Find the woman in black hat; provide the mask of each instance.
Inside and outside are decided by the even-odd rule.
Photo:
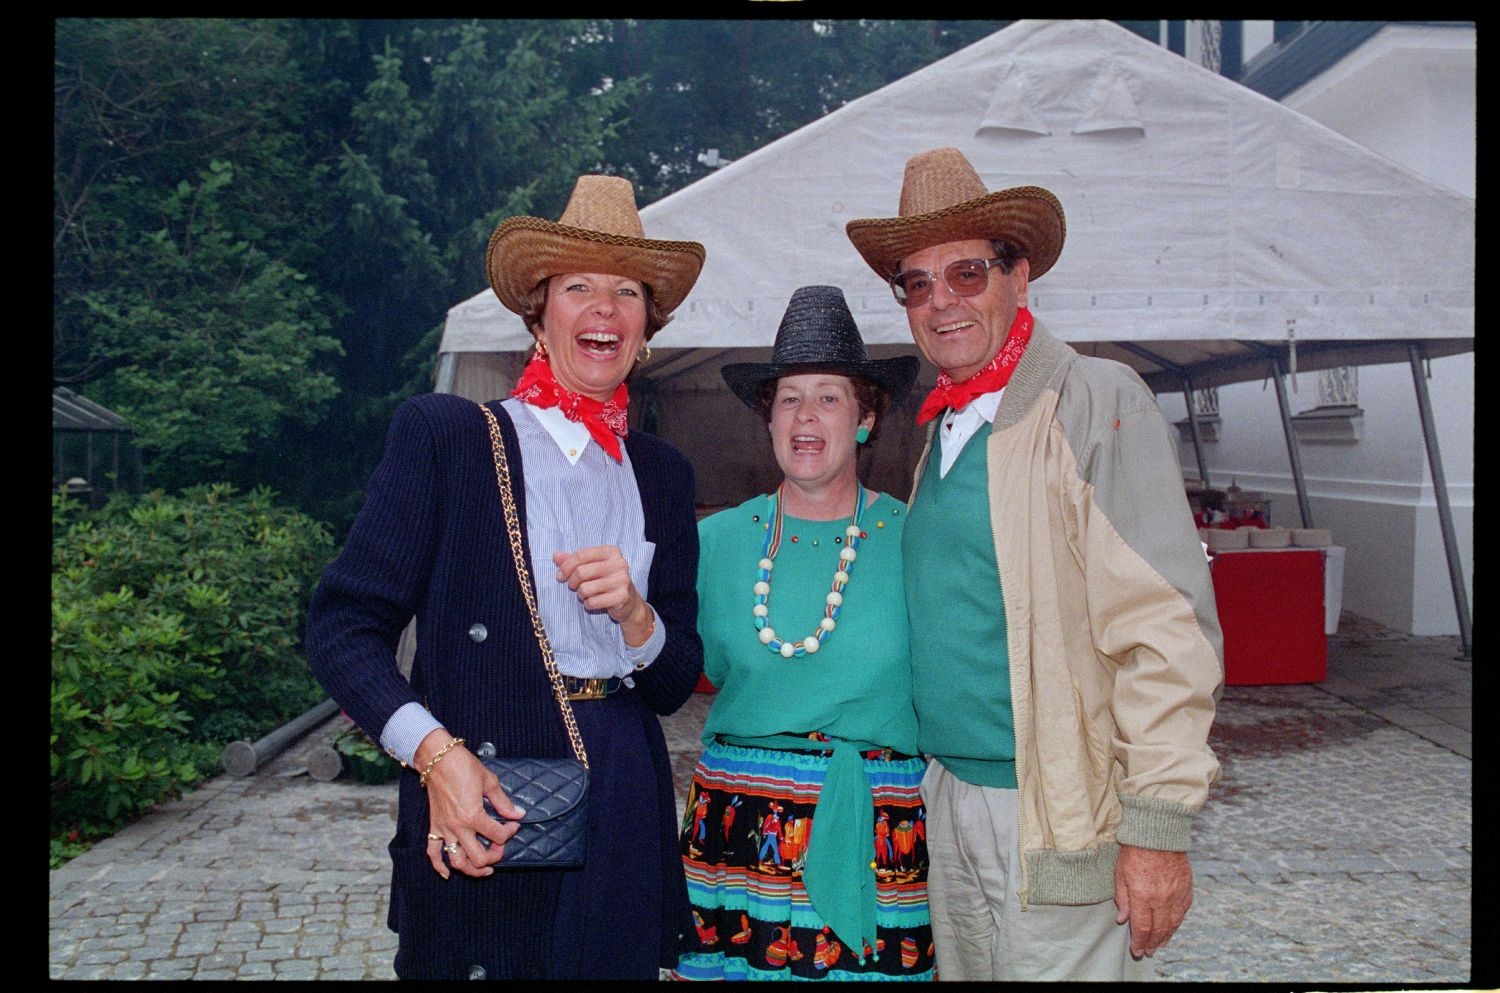
[[[871,361],[841,291],[826,285],[795,290],[778,330],[770,363],[724,366],[723,378],[740,398],[764,417],[783,480],[776,490],[700,521],[699,628],[705,647],[705,674],[719,690],[703,731],[706,749],[694,773],[680,839],[695,925],[675,973],[686,979],[872,978],[933,979],[926,891],[925,822],[918,787],[925,765],[916,752],[900,556],[903,505],[889,495],[867,491],[857,477],[856,454],[873,440],[887,403],[906,397],[918,371],[915,356]]]

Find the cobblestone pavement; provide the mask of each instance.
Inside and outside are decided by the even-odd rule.
[[[330,738],[344,720],[337,716],[249,778],[220,775],[187,796],[164,806],[50,874],[50,976],[55,979],[392,979],[396,936],[385,927],[390,871],[386,847],[394,828],[396,785],[367,786],[345,777],[323,784],[307,777],[305,753]]]
[[[1230,687],[1212,738],[1225,770],[1194,830],[1195,904],[1175,939],[1154,959],[1160,977],[1170,979],[1350,983],[1461,983],[1469,981],[1472,859],[1471,761],[1338,700],[1308,699],[1312,691],[1298,687]]]
[[[1495,986],[1494,976],[1471,977],[1472,799],[1471,663],[1457,657],[1457,639],[1396,635],[1347,614],[1330,646],[1328,679],[1320,685],[1226,687],[1212,738],[1224,772],[1194,830],[1195,903],[1176,938],[1152,960],[1160,980],[1425,986],[1451,984]],[[334,733],[337,717],[249,778],[217,777],[50,874],[49,972],[59,979],[391,979],[395,936],[384,927],[396,787],[314,781],[305,774],[306,753]],[[681,797],[700,747],[698,737],[711,697],[699,695],[665,723]]]

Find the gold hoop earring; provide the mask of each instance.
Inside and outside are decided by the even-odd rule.
[[[535,351],[537,356],[543,358],[547,358],[547,351],[544,343],[538,338],[535,342]]]
[[[638,354],[636,360],[637,364],[643,364],[648,361],[651,355],[651,349],[649,345],[643,345],[641,350]]]

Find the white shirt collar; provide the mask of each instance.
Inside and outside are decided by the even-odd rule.
[[[586,448],[593,441],[588,429],[583,423],[569,420],[559,407],[539,407],[532,404],[523,403],[557,445],[562,453],[575,466]]]
[[[940,452],[940,478],[945,477],[970,439],[979,432],[983,424],[993,424],[1004,391],[1003,387],[998,390],[982,394],[976,397],[959,412],[949,408],[942,418],[938,432]]]
[[[977,412],[986,423],[993,423],[1004,391],[1004,386],[999,389],[975,397],[965,409]]]

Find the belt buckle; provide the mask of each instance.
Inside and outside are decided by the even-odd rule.
[[[610,694],[609,679],[595,678],[566,677],[566,698],[570,701],[594,700],[603,699]]]

